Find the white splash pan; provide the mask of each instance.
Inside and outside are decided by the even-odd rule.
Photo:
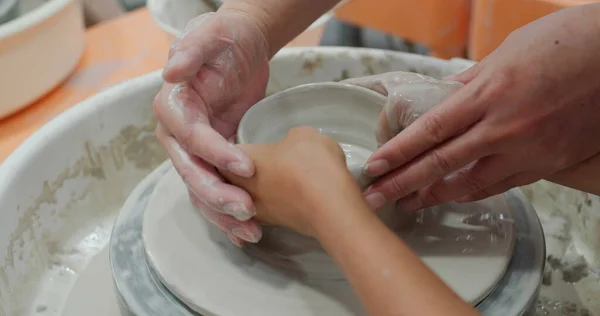
[[[94,256],[107,245],[116,214],[131,191],[139,181],[167,157],[155,139],[152,100],[161,84],[160,72],[155,72],[103,92],[61,115],[42,128],[16,150],[0,167],[0,316],[27,315],[61,315],[61,309],[75,280]],[[446,61],[404,53],[327,47],[329,48],[292,48],[282,50],[271,63],[271,77],[268,94],[303,83],[329,81],[395,70],[415,71],[439,78],[465,69],[469,64],[459,61]],[[569,292],[570,297],[578,298],[577,292]],[[544,215],[548,223],[553,215]]]
[[[162,30],[172,39],[179,35],[182,32],[189,20],[198,15],[214,11],[211,7],[210,3],[217,3],[223,1],[197,0],[179,0],[175,1],[169,0],[147,0],[147,6],[153,18]],[[308,27],[308,30],[313,29],[322,25],[328,21],[333,17],[333,12],[329,11]],[[342,0],[337,6],[347,2]]]
[[[80,0],[51,0],[43,3],[32,10],[0,26],[0,119],[13,113],[28,105],[51,90],[71,73],[82,55],[84,44],[84,35],[85,31]],[[19,2],[34,2],[23,0]]]

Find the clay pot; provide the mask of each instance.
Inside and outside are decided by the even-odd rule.
[[[385,97],[371,90],[361,87],[342,83],[328,82],[302,85],[288,89],[270,96],[257,103],[245,114],[240,123],[237,134],[237,139],[240,144],[268,143],[281,141],[290,129],[301,126],[310,126],[338,141],[346,154],[347,165],[363,189],[373,181],[363,174],[363,166],[367,159],[377,148],[377,142],[375,138],[375,131],[381,110],[386,101]]]

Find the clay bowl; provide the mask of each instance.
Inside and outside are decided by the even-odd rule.
[[[314,83],[297,86],[272,95],[264,99],[252,107],[243,117],[238,128],[237,139],[240,144],[267,143],[276,142],[282,139],[290,129],[301,126],[310,126],[322,133],[333,137],[341,146],[345,153],[348,167],[363,188],[372,181],[364,176],[362,171],[364,164],[368,158],[377,148],[377,142],[374,134],[380,112],[386,100],[384,96],[368,89],[353,85],[331,82],[326,83]]]
[[[311,126],[323,134],[327,134],[337,141],[345,152],[347,165],[363,189],[373,181],[363,174],[363,167],[367,159],[377,148],[375,133],[380,112],[386,100],[384,96],[365,88],[341,83],[328,82],[307,84],[294,87],[267,97],[252,107],[242,119],[238,128],[237,141],[243,144],[268,143],[281,140],[290,129],[301,126]],[[316,240],[280,227],[263,227],[263,239],[260,243],[246,247],[249,254],[273,265],[289,270],[295,270],[303,273],[304,277],[320,279],[343,278]],[[393,204],[378,212],[379,217],[393,230],[398,229],[406,219],[402,212],[395,212]]]

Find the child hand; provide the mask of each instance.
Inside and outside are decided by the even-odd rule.
[[[313,220],[320,220],[324,212],[339,212],[340,210],[324,207],[324,204],[353,195],[362,199],[360,190],[346,166],[344,153],[336,141],[310,127],[300,127],[290,130],[282,141],[269,144],[237,145],[250,156],[256,168],[255,176],[248,178],[242,178],[226,171],[221,171],[225,178],[233,184],[246,190],[251,196],[256,206],[256,217],[262,224],[284,226],[307,235],[313,235]],[[338,214],[326,214],[336,216]]]

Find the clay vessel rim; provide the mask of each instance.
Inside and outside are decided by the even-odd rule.
[[[252,117],[254,112],[264,109],[266,107],[271,107],[275,105],[275,101],[281,98],[294,94],[309,93],[319,91],[324,89],[333,90],[337,90],[341,93],[355,94],[353,95],[361,94],[374,100],[373,104],[377,103],[377,104],[381,109],[386,102],[386,97],[379,93],[364,87],[350,84],[337,82],[321,82],[319,83],[311,83],[295,86],[281,91],[264,98],[251,107],[244,115],[241,120],[237,130],[237,143],[242,144],[248,143],[248,138],[245,132],[245,127],[248,121]],[[365,106],[370,106],[370,104],[365,104]]]

